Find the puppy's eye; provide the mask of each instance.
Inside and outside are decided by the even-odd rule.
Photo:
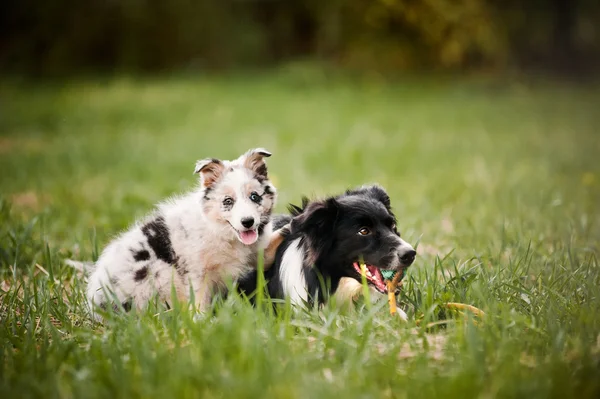
[[[222,204],[225,206],[232,206],[234,204],[234,200],[232,198],[228,197],[227,197],[223,200]]]
[[[362,227],[358,232],[359,235],[364,236],[368,235],[372,232],[366,227]]]
[[[262,197],[255,192],[252,192],[250,195],[251,202],[252,201],[256,203],[259,203],[261,201]]]

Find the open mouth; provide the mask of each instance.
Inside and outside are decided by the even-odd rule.
[[[241,231],[237,231],[238,235],[239,238],[242,243],[246,245],[250,245],[254,244],[257,240],[258,238],[258,234],[256,230],[252,229],[251,230]]]
[[[365,265],[365,271],[364,275],[368,283],[375,287],[379,292],[383,293],[387,293],[387,286],[385,282],[382,274],[379,268],[371,265]],[[359,262],[354,262],[353,266],[359,275],[363,275]]]
[[[250,245],[254,244],[257,240],[258,238],[258,234],[256,229],[249,229],[244,231],[240,231],[235,228],[229,221],[227,221],[231,227],[237,234],[238,238],[242,243],[246,245]]]

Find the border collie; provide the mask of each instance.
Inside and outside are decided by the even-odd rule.
[[[351,190],[341,195],[323,200],[309,201],[304,197],[302,207],[289,205],[290,216],[274,216],[274,229],[280,229],[285,236],[277,251],[273,266],[265,273],[270,298],[290,298],[292,304],[311,304],[316,301],[322,305],[331,294],[344,300],[354,299],[360,292],[362,278],[360,268],[361,260],[366,264],[366,278],[368,285],[381,294],[387,294],[387,287],[380,269],[402,271],[413,263],[417,251],[401,238],[396,227],[396,218],[392,211],[389,196],[382,187],[374,185]],[[239,287],[242,292],[252,293],[256,286],[256,271],[241,281]],[[330,291],[323,292],[323,281]]]
[[[87,294],[90,305],[105,308],[115,298],[126,311],[132,306],[143,307],[154,294],[158,293],[159,298],[169,304],[173,286],[179,300],[188,301],[192,292],[197,310],[204,311],[210,303],[212,296],[224,288],[228,278],[233,281],[250,272],[256,266],[258,250],[265,248],[266,265],[273,261],[275,247],[282,241],[272,229],[271,213],[276,201],[276,191],[268,178],[264,158],[272,156],[266,149],[258,148],[249,151],[232,161],[205,159],[197,162],[194,173],[200,175],[200,186],[186,195],[174,198],[158,205],[156,211],[113,240],[104,250],[90,273],[87,290]],[[271,239],[275,244],[268,248]]]

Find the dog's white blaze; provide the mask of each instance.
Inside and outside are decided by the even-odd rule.
[[[291,303],[294,304],[299,305],[308,299],[308,295],[306,285],[306,281],[303,270],[304,253],[300,246],[300,239],[297,239],[291,243],[288,249],[284,253],[279,271],[283,289],[284,291],[284,295],[290,297]]]
[[[239,231],[247,230],[241,223],[241,219],[251,218],[255,219],[253,228],[256,228],[260,222],[260,213],[257,205],[249,199],[249,195],[245,189],[245,185],[250,182],[253,178],[252,174],[246,169],[240,168],[242,169],[235,169],[229,173],[226,183],[235,189],[235,194],[236,196],[235,203],[231,211],[231,218],[230,223]]]

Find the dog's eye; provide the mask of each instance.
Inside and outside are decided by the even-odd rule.
[[[259,203],[261,200],[262,199],[260,195],[257,194],[259,193],[253,192],[250,195],[251,202],[252,201],[256,203]]]
[[[358,232],[359,235],[364,236],[369,235],[371,232],[368,228],[364,227],[362,227]]]
[[[223,200],[222,204],[225,206],[232,206],[234,204],[234,200],[232,198],[228,197],[227,197]]]

